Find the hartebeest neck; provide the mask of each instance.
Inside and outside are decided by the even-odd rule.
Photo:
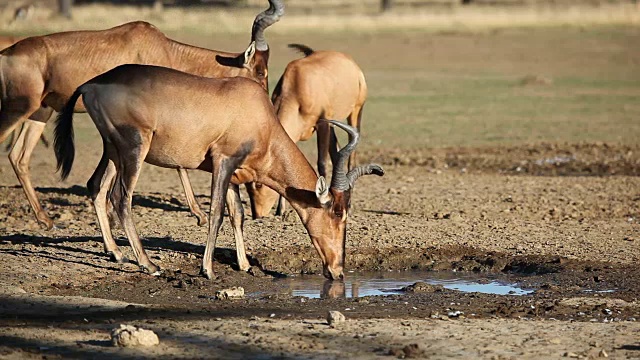
[[[270,143],[268,167],[263,174],[259,174],[257,181],[271,188],[288,200],[292,207],[299,214],[302,221],[306,224],[307,213],[307,209],[318,207],[319,204],[315,192],[315,188],[318,177],[316,173],[304,155],[284,131],[278,132],[278,136],[272,136]]]
[[[206,77],[231,77],[240,75],[243,68],[226,66],[219,63],[215,56],[220,56],[228,58],[238,57],[240,53],[231,53],[223,52],[201,48],[172,41],[170,48],[171,54],[171,67],[184,72]]]

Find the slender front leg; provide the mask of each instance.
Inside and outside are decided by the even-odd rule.
[[[44,130],[46,123],[31,120],[27,120],[23,125],[22,130],[19,135],[16,142],[9,155],[10,163],[11,163],[30,205],[34,212],[39,223],[43,224],[48,231],[53,228],[53,222],[41,205],[31,181],[29,168],[30,160],[33,151],[37,144],[40,137]]]
[[[211,204],[209,216],[209,231],[201,270],[201,274],[212,280],[215,276],[213,272],[213,256],[215,248],[218,231],[222,222],[224,207],[225,204],[224,197],[228,189],[230,177],[235,169],[227,158],[221,159],[213,159],[211,194]]]
[[[240,271],[246,271],[251,267],[247,258],[243,238],[244,211],[241,202],[239,190],[239,186],[234,184],[229,184],[227,192],[226,201],[229,212],[229,216],[233,227],[235,239],[237,256],[237,261]]]
[[[207,215],[200,209],[199,205],[196,200],[188,175],[187,171],[184,169],[177,169],[186,197],[187,203],[192,214],[196,217],[198,222],[198,226],[204,226],[207,222]]]
[[[284,215],[286,211],[286,200],[283,196],[279,196],[277,205],[275,215],[280,216],[284,216]]]

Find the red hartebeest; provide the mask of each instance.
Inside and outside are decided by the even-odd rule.
[[[170,39],[153,26],[145,22],[132,22],[108,30],[66,32],[24,39],[0,53],[0,86],[2,106],[0,110],[0,143],[22,122],[27,122],[8,156],[38,221],[50,229],[54,224],[41,206],[30,180],[29,165],[31,154],[43,129],[53,110],[60,110],[77,87],[88,80],[119,65],[129,63],[165,66],[201,76],[212,77],[242,76],[256,80],[267,90],[269,48],[264,37],[264,29],[278,21],[285,11],[281,0],[269,0],[270,8],[257,15],[254,21],[250,46],[242,53],[229,53],[204,49],[180,43]],[[179,170],[180,178],[184,187],[190,209],[196,216],[200,224],[206,223],[206,216],[198,206],[185,170]],[[78,103],[75,110],[84,111],[83,103]],[[101,166],[107,166],[106,158],[100,161]],[[90,179],[88,185],[95,186],[95,179]]]
[[[332,160],[334,167],[330,188],[326,186],[325,178],[318,176],[279,122],[268,96],[255,82],[242,78],[215,79],[199,77],[163,67],[136,65],[122,65],[89,81],[76,90],[58,118],[55,133],[55,153],[64,178],[70,173],[74,156],[72,120],[76,100],[81,97],[103,140],[107,166],[99,166],[93,176],[101,186],[91,188],[91,194],[98,217],[106,248],[118,261],[124,258],[111,236],[106,209],[108,192],[138,261],[144,271],[155,275],[160,268],[152,263],[143,249],[131,215],[132,194],[143,162],[167,168],[196,169],[212,172],[212,189],[208,236],[201,271],[208,279],[213,277],[212,259],[218,230],[222,221],[225,197],[234,229],[238,258],[246,259],[242,234],[243,214],[238,188],[239,184],[256,181],[273,189],[288,200],[301,218],[322,261],[324,275],[331,279],[343,278],[346,222],[350,205],[351,188],[358,177],[369,174],[383,175],[383,169],[376,165],[360,166],[348,172],[344,170],[345,161],[357,146],[358,130],[336,121],[329,122],[349,132],[350,142],[339,153],[336,149],[335,133],[332,132]]]
[[[367,95],[367,86],[362,71],[351,57],[343,53],[334,51],[315,51],[305,45],[292,44],[288,46],[298,50],[306,56],[293,61],[288,64],[272,95],[272,100],[281,123],[294,142],[307,140],[317,131],[318,160],[317,165],[319,175],[326,176],[327,160],[329,153],[329,128],[326,122],[318,121],[323,118],[332,119],[346,119],[350,125],[360,130],[362,111]],[[252,217],[257,218],[266,216],[278,197],[277,193],[256,183],[248,186],[252,210]],[[348,166],[349,171],[355,164],[355,152],[351,152]],[[282,213],[284,202],[280,201],[277,213]]]

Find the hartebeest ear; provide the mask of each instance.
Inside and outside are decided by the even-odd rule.
[[[249,66],[253,59],[256,51],[255,42],[256,41],[252,41],[248,48],[245,50],[244,55],[244,66]]]
[[[331,197],[329,193],[329,187],[327,186],[326,179],[322,176],[320,176],[317,181],[315,190],[316,196],[318,200],[322,206],[326,206],[331,201]]]

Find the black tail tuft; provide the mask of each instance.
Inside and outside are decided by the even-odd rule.
[[[57,117],[55,130],[54,145],[55,153],[57,161],[57,171],[61,170],[61,179],[64,180],[69,176],[74,160],[75,154],[74,138],[73,123],[74,108],[77,101],[81,94],[80,89],[78,87]]]
[[[288,47],[296,50],[302,53],[306,56],[308,56],[314,53],[314,50],[309,47],[305,45],[299,44],[289,44]]]

